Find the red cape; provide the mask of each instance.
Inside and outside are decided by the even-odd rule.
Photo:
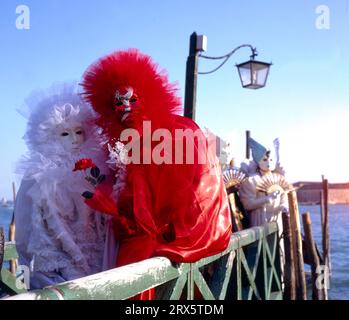
[[[222,252],[228,245],[231,233],[231,219],[227,197],[218,162],[213,150],[208,147],[207,141],[198,126],[190,119],[174,115],[165,127],[174,135],[175,129],[186,129],[197,130],[199,138],[206,142],[201,150],[196,142],[194,147],[195,161],[191,164],[128,164],[127,169],[127,185],[117,202],[111,197],[112,184],[105,183],[98,186],[92,199],[85,200],[88,205],[99,211],[108,213],[114,216],[115,235],[121,242],[116,264],[119,266],[143,260],[153,256],[164,256],[175,262],[194,262],[202,258]],[[203,153],[207,160],[203,165],[198,163],[198,156]],[[174,149],[175,138],[171,141]],[[151,146],[153,152],[156,145]],[[171,156],[174,160],[175,153]]]

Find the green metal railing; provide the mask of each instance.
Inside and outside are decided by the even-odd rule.
[[[4,292],[3,291],[7,292],[11,294],[17,294],[26,292],[27,290],[23,289],[23,285],[21,281],[8,270],[3,266],[2,265],[0,276],[0,293]],[[18,255],[15,244],[14,242],[6,242],[5,244],[3,260],[4,263],[9,262],[14,259],[18,259]]]
[[[176,265],[166,258],[162,257],[156,257],[75,280],[36,290],[12,296],[7,299],[52,300],[103,299],[127,299],[151,288],[155,288],[156,299],[176,300],[181,299],[231,299],[244,300],[259,299],[263,300],[276,299],[282,299],[282,290],[280,265],[278,228],[276,223],[270,223],[263,226],[251,228],[233,234],[228,247],[224,252],[201,260],[194,263],[184,263]]]

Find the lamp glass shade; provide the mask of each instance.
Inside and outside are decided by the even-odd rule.
[[[269,70],[271,63],[267,63],[258,61],[252,59],[248,61],[237,65],[236,66],[238,69],[239,74],[242,86],[242,87],[252,89],[258,89],[264,87],[268,78]]]

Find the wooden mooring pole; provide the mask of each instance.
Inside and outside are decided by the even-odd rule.
[[[14,242],[15,240],[15,216],[13,211],[12,218],[9,228],[9,241]],[[10,272],[15,275],[16,274],[17,266],[17,260],[13,259],[10,262]],[[16,196],[16,191],[15,184],[13,181],[12,185],[13,193],[13,202],[15,206]]]
[[[328,206],[329,199],[329,195],[328,180],[323,177],[325,176],[322,176],[323,178],[322,182],[323,188],[323,224],[322,244],[323,248],[323,259],[324,265],[326,265],[328,269],[328,272],[331,276],[331,262],[330,253],[329,232],[329,210]]]
[[[324,214],[325,210],[324,205],[324,194],[322,189],[320,192],[320,210],[321,226],[321,233],[323,238],[324,230]]]
[[[285,286],[284,291],[284,300],[295,300],[296,298],[295,270],[294,253],[292,247],[292,233],[291,229],[290,218],[288,214],[285,211],[282,215],[283,225],[284,252],[285,256],[284,275],[284,282]]]
[[[319,283],[318,278],[320,275],[320,261],[316,249],[312,231],[310,212],[305,212],[307,213],[302,214],[303,225],[304,231],[305,249],[308,255],[310,262],[311,267],[312,289],[312,300],[325,300],[324,292],[320,286],[319,288]]]
[[[288,197],[290,216],[290,221],[292,236],[292,248],[294,256],[295,275],[296,281],[296,295],[298,300],[307,300],[306,285],[302,247],[302,242],[300,224],[299,213],[297,199],[296,191],[293,190],[288,193]]]
[[[1,272],[3,261],[4,256],[5,242],[4,232],[2,227],[0,227],[0,281],[1,279]]]

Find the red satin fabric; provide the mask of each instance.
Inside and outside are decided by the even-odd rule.
[[[175,262],[194,262],[202,258],[216,254],[226,249],[231,235],[231,218],[229,210],[227,197],[218,162],[214,152],[206,144],[201,149],[195,143],[195,160],[193,164],[130,164],[127,168],[127,186],[116,204],[109,194],[112,187],[105,184],[98,186],[93,198],[85,202],[95,209],[112,214],[115,218],[114,225],[115,234],[120,242],[119,251],[116,264],[119,266],[143,260],[153,256],[164,256]],[[167,126],[168,130],[173,134],[175,129],[188,129],[195,130],[200,129],[192,120],[178,116],[173,116]],[[199,164],[197,160],[200,153],[208,157],[205,164]],[[205,140],[203,133],[199,131],[199,138]],[[172,145],[174,151],[175,138]],[[173,161],[175,156],[174,152],[172,155]],[[153,151],[156,144],[151,147]]]

